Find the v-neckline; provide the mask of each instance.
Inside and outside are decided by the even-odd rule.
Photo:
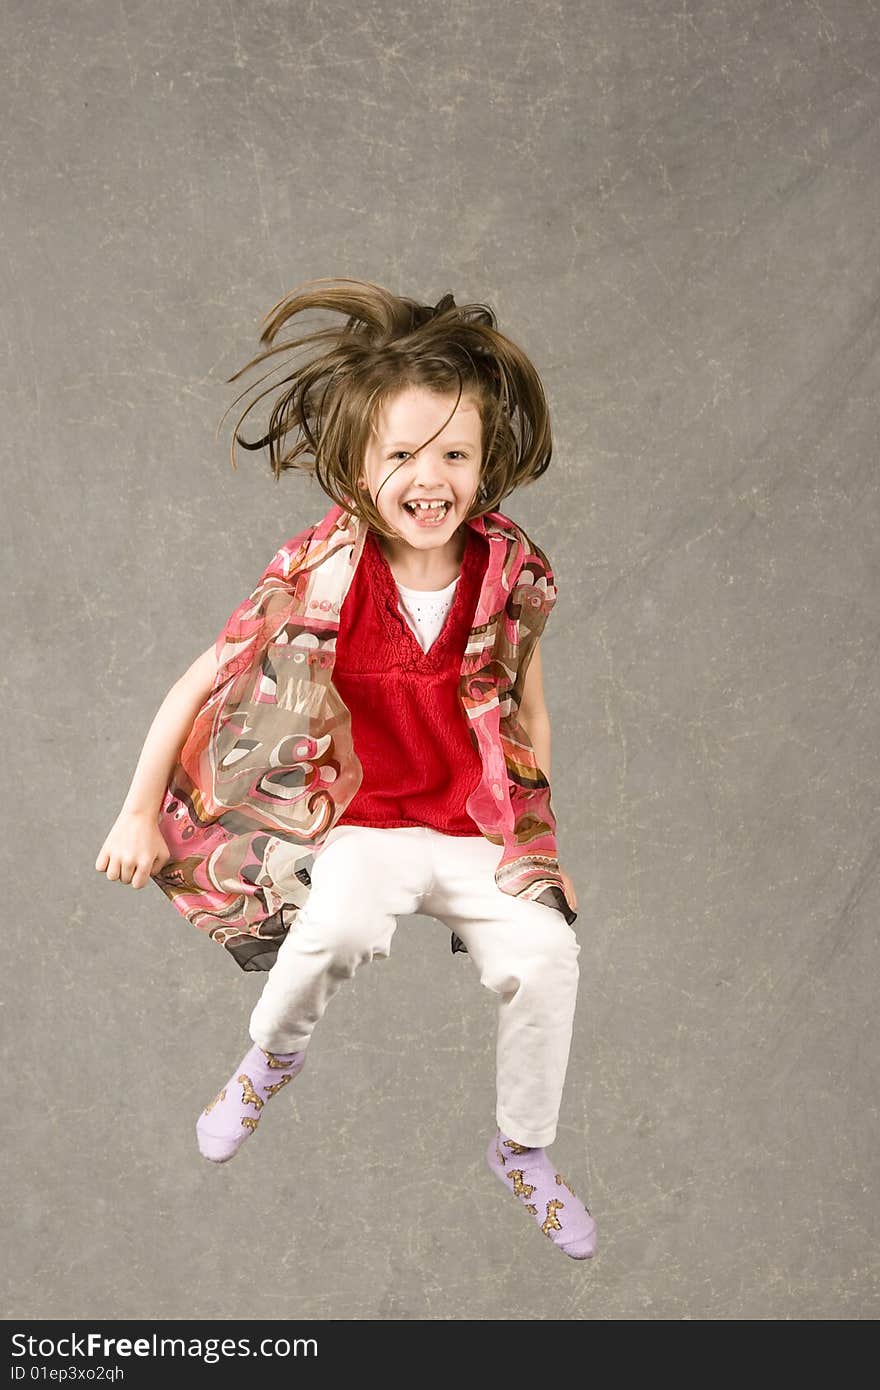
[[[461,582],[473,553],[473,539],[469,528],[465,548],[453,599],[441,629],[426,652],[399,608],[400,596],[394,576],[387,559],[372,531],[368,533],[367,541],[374,564],[374,570],[382,587],[384,600],[380,606],[386,629],[393,640],[399,639],[401,628],[413,659],[410,664],[429,669],[439,666],[450,640],[462,607],[464,586]]]

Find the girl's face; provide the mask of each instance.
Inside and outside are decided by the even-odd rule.
[[[478,490],[482,458],[482,425],[476,402],[464,395],[442,431],[420,450],[419,446],[439,429],[454,407],[456,396],[440,395],[420,387],[408,387],[389,400],[377,418],[358,484],[367,488],[382,518],[405,544],[417,550],[456,549],[452,539],[466,517]],[[418,502],[442,504],[419,508]]]

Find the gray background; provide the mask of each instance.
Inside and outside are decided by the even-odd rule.
[[[5,921],[7,1318],[862,1319],[877,1316],[878,512],[877,464],[880,15],[869,0],[824,5],[763,0],[417,4],[7,3],[3,6],[2,285],[7,496]],[[483,1165],[494,1116],[494,1000],[439,924],[422,916],[401,921],[391,958],[363,968],[319,1024],[309,1066],[231,1165],[213,1169],[196,1152],[194,1121],[248,1046],[246,1020],[262,983],[188,926],[152,883],[140,894],[95,873],[94,859],[124,797],[148,726],[168,687],[214,636],[281,542],[329,506],[315,483],[288,475],[276,485],[261,457],[245,454],[234,473],[216,423],[237,390],[223,380],[256,352],[259,318],[294,284],[318,275],[357,275],[424,299],[487,300],[542,373],[553,413],[555,456],[548,474],[506,505],[551,556],[561,590],[544,645],[561,856],[578,889],[582,982],[555,1159],[599,1221],[599,1255],[579,1265],[553,1249]]]

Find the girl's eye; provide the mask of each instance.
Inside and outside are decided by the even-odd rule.
[[[397,458],[401,456],[406,457],[411,457],[407,451],[400,450],[394,452],[389,457],[393,459]],[[463,451],[457,450],[447,451],[448,455],[455,455],[461,458],[465,457]]]

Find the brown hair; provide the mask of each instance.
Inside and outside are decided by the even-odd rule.
[[[309,281],[280,300],[265,317],[259,341],[270,346],[227,380],[233,383],[252,367],[281,352],[317,348],[317,353],[291,370],[289,360],[274,366],[237,397],[222,418],[249,392],[284,366],[288,374],[262,390],[240,415],[233,432],[230,459],[235,470],[235,444],[252,451],[268,447],[270,465],[277,481],[284,470],[293,468],[314,475],[325,492],[351,515],[362,515],[378,533],[388,536],[387,526],[367,492],[356,485],[375,420],[387,399],[413,385],[444,394],[457,393],[456,408],[462,396],[472,397],[479,411],[482,427],[481,481],[468,519],[494,510],[514,488],[539,478],[549,466],[552,450],[548,407],[538,373],[524,352],[497,330],[495,312],[485,304],[457,305],[449,292],[432,307],[395,294],[372,282],[325,278]],[[275,344],[280,328],[297,314],[321,308],[345,315],[346,322]],[[240,426],[257,403],[277,391],[265,435],[250,443],[239,435]]]

